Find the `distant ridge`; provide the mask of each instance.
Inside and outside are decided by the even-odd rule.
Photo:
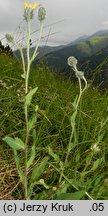
[[[92,76],[93,70],[94,70],[101,64],[103,65],[102,61],[103,62],[107,65],[101,68],[101,72],[102,76],[100,76],[100,80],[104,78],[102,77],[107,77],[106,72],[107,69],[108,71],[107,63],[106,59],[108,55],[108,30],[100,30],[90,36],[83,36],[73,41],[66,45],[54,47],[47,46],[43,47],[39,47],[39,53],[38,57],[34,62],[34,66],[41,61],[58,72],[68,74],[69,69],[67,64],[67,60],[69,56],[73,56],[77,58],[79,63],[79,66],[84,65],[84,67],[82,67],[82,70],[86,68],[86,72],[87,71],[91,71],[89,72],[90,76],[88,77]],[[17,50],[14,54],[18,56],[18,51]],[[31,48],[31,53],[33,52],[34,48]],[[27,50],[23,50],[24,52]],[[103,75],[103,71],[104,69],[104,73]],[[87,69],[88,66],[89,69]]]

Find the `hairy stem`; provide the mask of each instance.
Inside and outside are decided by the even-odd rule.
[[[82,90],[81,84],[81,80],[82,79],[78,78],[79,86],[79,94],[75,108],[75,110],[73,114],[71,114],[76,116],[72,119],[74,119],[72,123],[71,121],[71,126],[72,128],[70,137],[68,147],[66,156],[65,161],[65,166],[67,164],[68,158],[71,150],[72,142],[73,137],[75,133],[75,124],[78,108],[81,97],[83,91]]]
[[[25,104],[25,115],[26,129],[26,133],[25,148],[25,198],[27,201],[28,197],[28,181],[27,176],[28,172],[27,165],[28,149],[29,134],[28,121],[28,105]],[[30,21],[28,18],[27,23],[27,70],[25,80],[25,96],[28,92],[28,83],[30,68],[30,52],[29,54],[30,48]]]
[[[40,25],[40,29],[39,36],[36,46],[35,50],[31,58],[31,63],[32,63],[38,53],[37,52],[41,39],[43,27],[43,22],[41,22]]]

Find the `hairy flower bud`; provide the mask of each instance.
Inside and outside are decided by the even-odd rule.
[[[45,18],[46,16],[46,11],[44,7],[40,6],[39,10],[38,11],[38,18],[41,23]]]
[[[78,69],[76,67],[78,61],[77,60],[74,56],[70,56],[68,59],[68,65],[71,66],[74,70]]]
[[[83,71],[79,71],[77,68],[77,65],[78,61],[74,56],[70,56],[68,59],[68,64],[75,72],[76,77],[80,79],[83,79],[84,77],[84,72]]]
[[[96,143],[93,145],[92,146],[90,149],[96,153],[100,151],[100,149],[97,143]]]
[[[14,43],[14,39],[12,35],[8,34],[5,35],[5,36],[8,42],[13,43]]]
[[[76,73],[75,73],[77,78],[81,78],[80,79],[84,77],[84,72],[82,71],[76,71]]]

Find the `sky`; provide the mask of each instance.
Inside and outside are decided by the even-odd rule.
[[[108,29],[108,0],[36,0],[37,4],[42,4],[45,8],[47,13],[45,22],[44,23],[44,27],[42,43],[52,46],[55,46],[69,43],[83,35],[90,35],[94,33],[99,30]],[[2,44],[7,42],[3,39],[6,33],[12,34],[16,32],[16,40],[24,36],[26,31],[26,23],[23,19],[23,10],[24,0],[0,0],[0,39],[2,39]],[[39,28],[39,22],[37,19],[37,10],[35,10],[35,14],[34,18],[31,22],[31,33]],[[33,44],[38,36],[38,32],[37,34],[32,34],[32,38]],[[35,0],[27,0],[28,3],[34,3]]]

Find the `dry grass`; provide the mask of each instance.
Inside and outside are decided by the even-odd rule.
[[[1,169],[0,174],[0,200],[15,200],[15,198],[13,194],[15,191],[15,190],[18,186],[20,182],[18,180],[16,166],[14,162],[9,165],[6,164],[4,158],[3,160],[2,156],[0,156],[0,171]]]

